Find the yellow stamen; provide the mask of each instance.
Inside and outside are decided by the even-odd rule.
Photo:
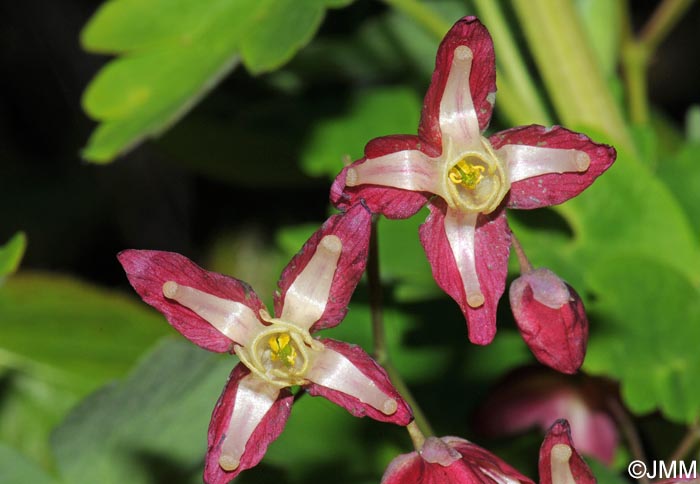
[[[469,189],[474,189],[480,182],[484,178],[482,173],[486,170],[484,166],[471,164],[464,160],[461,160],[450,169],[448,176],[451,181],[456,184],[460,184]]]
[[[295,365],[297,353],[294,347],[290,344],[291,338],[288,333],[280,333],[269,337],[268,344],[272,351],[271,360],[274,361],[280,360],[286,366],[290,368]]]

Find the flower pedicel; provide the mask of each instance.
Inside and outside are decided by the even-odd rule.
[[[316,331],[338,325],[346,314],[348,302],[365,268],[371,215],[362,205],[356,205],[346,213],[333,216],[311,237],[282,273],[274,302],[276,318],[269,314],[253,290],[239,280],[204,270],[180,254],[156,251],[127,250],[118,255],[133,287],[145,301],[163,313],[173,327],[195,344],[210,351],[235,353],[241,361],[233,370],[213,413],[210,425],[204,478],[208,484],[227,483],[242,471],[256,465],[262,458],[269,444],[279,436],[289,415],[294,398],[288,387],[299,385],[312,395],[320,395],[345,408],[355,416],[369,416],[377,420],[407,425],[412,417],[410,409],[390,383],[386,373],[360,347],[329,339],[317,339],[310,335]]]

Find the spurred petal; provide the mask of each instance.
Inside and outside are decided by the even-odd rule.
[[[422,152],[418,150],[403,150],[375,158],[367,158],[362,162],[353,164],[346,172],[346,186],[351,187],[370,184],[412,191],[421,191],[434,193],[439,189],[438,180],[441,175],[440,167]]]
[[[459,20],[446,35],[439,48],[436,59],[436,66],[429,89],[426,94],[419,129],[419,136],[438,148],[443,145],[442,141],[440,117],[440,108],[446,92],[453,98],[447,103],[452,106],[463,106],[466,100],[460,101],[458,92],[448,90],[448,80],[452,69],[455,52],[460,46],[468,47],[472,55],[471,69],[469,76],[469,92],[480,130],[485,130],[491,118],[496,89],[496,77],[493,43],[487,30],[476,17],[469,16]]]
[[[271,386],[251,374],[245,366],[238,364],[231,373],[229,380],[214,409],[208,433],[208,449],[205,465],[204,479],[207,484],[226,484],[241,472],[258,464],[266,452],[268,445],[280,435],[290,414],[293,398],[288,389],[280,389]]]
[[[547,434],[540,450],[539,461],[539,468],[540,484],[595,484],[596,480],[587,465],[574,448],[568,423],[566,420],[558,420],[551,428]]]
[[[311,395],[322,396],[346,409],[355,416],[362,417],[366,415],[376,420],[395,423],[399,425],[407,425],[412,418],[411,409],[394,388],[384,370],[366,353],[360,347],[329,339],[320,339],[326,349],[306,376],[313,382],[305,387]],[[372,401],[379,409],[371,404],[361,401],[361,399]]]
[[[372,213],[380,213],[390,219],[403,219],[412,216],[424,206],[431,194],[376,185],[361,185],[350,187],[346,186],[346,179],[348,170],[363,163],[366,159],[373,159],[399,152],[420,150],[428,156],[436,156],[440,153],[439,148],[428,146],[416,136],[400,135],[396,136],[387,136],[370,141],[365,148],[365,157],[346,168],[337,176],[331,188],[330,201],[337,207],[342,210],[363,201]]]
[[[477,220],[474,238],[474,257],[480,288],[484,301],[483,305],[474,308],[468,304],[463,282],[445,230],[445,219],[447,207],[443,200],[437,199],[430,203],[431,214],[420,229],[420,238],[432,268],[433,276],[440,287],[458,303],[468,322],[469,338],[473,343],[485,345],[491,342],[496,332],[496,309],[500,298],[504,290],[507,271],[507,263],[510,247],[510,233],[503,210],[498,210],[487,216],[481,214]]]
[[[489,138],[495,150],[507,145],[522,145],[578,151],[586,154],[590,161],[587,170],[580,172],[552,173],[527,178],[512,183],[508,204],[508,208],[530,209],[559,204],[579,194],[587,187],[615,161],[616,153],[613,147],[593,142],[586,136],[558,126],[548,128],[536,125],[515,128],[497,133]]]
[[[482,448],[463,439],[455,437],[428,437],[419,454],[415,452],[401,455],[394,459],[387,468],[380,484],[443,484],[447,483],[492,484],[516,483],[533,484],[533,482],[496,456]]]
[[[275,314],[283,315],[283,306],[287,304],[288,291],[302,274],[316,253],[319,245],[324,238],[330,236],[335,246],[336,237],[341,245],[341,252],[338,258],[325,306],[322,313],[315,323],[306,321],[299,324],[311,326],[311,332],[337,325],[345,316],[350,298],[364,271],[366,264],[371,226],[371,215],[363,205],[359,204],[352,207],[345,213],[338,214],[329,218],[318,231],[314,233],[283,271],[279,283],[280,290],[275,293]],[[315,287],[311,281],[305,280],[300,286],[296,286],[292,297],[294,305],[302,305],[304,297],[315,299],[313,305],[317,307],[321,304]],[[295,323],[294,319],[288,322]]]
[[[253,290],[242,281],[213,272],[206,271],[187,258],[179,254],[168,252],[145,250],[125,250],[118,254],[118,258],[124,269],[131,284],[144,301],[163,313],[171,325],[192,342],[205,349],[217,352],[228,352],[233,350],[232,338],[226,336],[222,330],[223,326],[219,329],[193,311],[174,300],[164,297],[163,287],[166,282],[172,281],[179,285],[193,288],[208,294],[249,308],[253,315],[257,315],[263,305]],[[249,323],[249,314],[244,308],[237,306],[233,310],[230,324],[236,324],[236,314],[246,319],[245,324]]]
[[[588,322],[583,304],[575,290],[561,279],[549,269],[539,268],[523,274],[511,284],[509,294],[512,311],[521,334],[537,359],[542,363],[564,373],[572,374],[578,371],[584,360],[588,336]]]

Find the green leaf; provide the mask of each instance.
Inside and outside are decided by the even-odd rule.
[[[16,271],[25,252],[27,243],[26,236],[23,232],[18,232],[4,245],[0,247],[0,278]]]
[[[93,394],[74,410],[55,432],[52,441],[60,473],[67,482],[121,483],[144,484],[155,482],[170,482],[200,467],[206,448],[207,429],[211,413],[236,359],[208,353],[183,340],[166,340],[159,345],[131,374],[124,382],[106,387]]]
[[[365,144],[374,137],[392,134],[416,133],[420,111],[420,100],[413,90],[402,88],[384,88],[362,93],[358,95],[349,113],[341,117],[334,118],[318,124],[313,131],[301,161],[302,170],[311,175],[334,177],[342,170],[344,157],[351,161],[362,157]]]
[[[20,453],[0,442],[0,481],[4,484],[56,484],[57,481],[48,475],[35,464],[30,461]]]
[[[614,76],[618,61],[621,35],[623,8],[620,2],[605,0],[576,0],[575,4],[580,16],[590,44],[602,70],[604,75],[610,77]]]
[[[588,281],[598,297],[592,311],[605,316],[598,327],[592,332],[585,367],[587,371],[614,377],[621,381],[622,395],[629,408],[636,413],[648,413],[658,408],[668,418],[674,421],[690,423],[700,416],[700,375],[697,371],[700,361],[697,343],[700,339],[700,293],[681,272],[657,260],[641,257],[603,258],[590,268]]]
[[[149,309],[142,303],[116,292],[98,288],[67,277],[32,274],[18,274],[7,282],[0,291],[0,365],[23,369],[43,376],[84,394],[110,379],[122,375],[133,363],[157,338],[171,331],[161,315]]]
[[[99,9],[83,30],[82,43],[87,50],[121,55],[101,70],[88,87],[83,98],[84,108],[90,116],[102,122],[90,139],[82,155],[90,161],[107,162],[132,148],[146,138],[158,136],[186,113],[241,60],[252,73],[260,73],[275,69],[287,61],[312,38],[319,26],[326,8],[345,3],[334,0],[189,0],[172,1],[163,0],[110,0]]]
[[[700,240],[700,141],[684,144],[676,155],[668,159],[662,159],[659,163],[659,175],[667,184],[687,213],[695,232],[697,239]]]

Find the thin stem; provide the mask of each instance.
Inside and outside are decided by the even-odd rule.
[[[447,33],[451,25],[441,17],[437,13],[422,2],[418,0],[384,0],[384,2],[396,9],[403,12],[425,28],[429,32],[440,39]]]
[[[617,399],[611,397],[607,399],[607,406],[617,423],[628,444],[630,452],[636,461],[647,462],[646,458],[639,435],[634,424],[628,415],[626,410],[622,406]],[[650,484],[649,478],[644,474],[637,479],[642,484]]]
[[[420,451],[422,448],[426,438],[418,426],[415,421],[413,421],[406,426],[407,430],[410,436],[416,451]]]
[[[393,384],[397,390],[412,408],[416,423],[423,433],[429,435],[434,435],[431,427],[425,415],[410,391],[407,385],[395,367],[391,363],[386,345],[385,333],[383,319],[383,296],[379,263],[378,239],[377,228],[378,217],[374,215],[372,221],[367,271],[371,320],[374,340],[373,349],[375,358],[379,364],[385,368]]]
[[[369,250],[367,270],[369,285],[370,310],[372,326],[373,342],[373,352],[375,360],[383,367],[387,362],[388,358],[386,346],[386,340],[383,319],[383,294],[380,275],[379,264],[378,241],[378,232],[377,228],[378,216],[374,214],[372,221]]]
[[[512,240],[512,245],[515,251],[520,267],[521,273],[525,274],[533,270],[533,267],[529,261],[526,255],[522,246],[517,238],[515,234],[511,234]]]
[[[700,441],[700,426],[696,423],[690,426],[686,434],[667,461],[671,462],[683,460]]]
[[[683,15],[692,4],[694,0],[664,0],[655,11],[650,19],[642,29],[639,36],[639,42],[645,45],[648,51],[653,52],[664,39],[677,22],[681,19]]]

